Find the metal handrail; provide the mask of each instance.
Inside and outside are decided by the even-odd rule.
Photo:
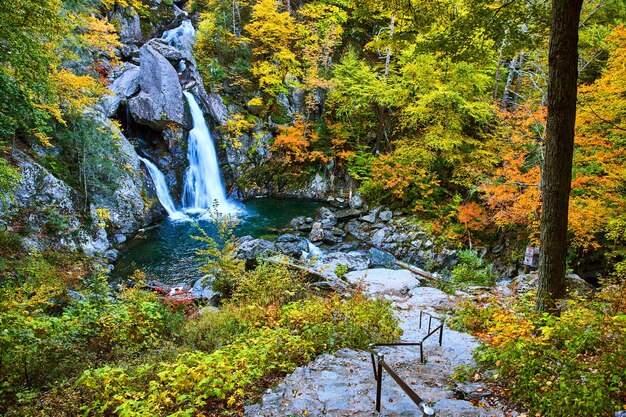
[[[398,346],[420,346],[420,362],[424,364],[423,342],[431,336],[439,331],[439,336],[438,340],[440,347],[442,343],[443,328],[445,324],[445,320],[420,311],[419,329],[422,329],[422,320],[423,314],[427,314],[429,318],[428,333],[419,342],[407,342],[387,343],[371,344],[368,349],[372,362],[374,376],[377,382],[376,397],[376,411],[380,413],[381,407],[382,385],[382,373],[383,369],[387,372],[416,405],[421,412],[423,416],[434,416],[435,412],[433,408],[428,405],[384,360],[385,355],[377,351],[374,347],[380,347],[385,346],[389,347]],[[432,329],[432,317],[440,321],[440,325]]]
[[[382,383],[382,373],[383,369],[387,372],[415,404],[422,413],[422,416],[435,416],[435,410],[427,404],[384,360],[384,355],[373,349],[369,351],[371,355],[374,371],[374,375],[377,383],[376,394],[376,401],[375,405],[377,413],[381,411]]]

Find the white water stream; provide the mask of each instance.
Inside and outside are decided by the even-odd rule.
[[[177,210],[169,191],[169,189],[164,176],[157,166],[147,159],[139,157],[146,166],[155,186],[158,199],[167,212],[170,218],[174,220],[181,220],[187,217],[185,215]]]
[[[222,180],[215,148],[212,137],[201,110],[194,97],[190,92],[184,92],[190,107],[193,123],[193,128],[189,133],[187,148],[187,154],[189,165],[185,173],[182,200],[185,211],[194,212],[203,212],[217,204],[218,210],[222,213],[233,213],[238,210],[226,197],[225,188]]]

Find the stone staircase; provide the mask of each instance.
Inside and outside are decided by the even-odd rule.
[[[343,349],[333,354],[322,355],[310,364],[299,368],[263,396],[261,403],[246,407],[245,415],[249,417],[307,416],[373,416],[378,414],[375,409],[376,382],[369,353]],[[473,365],[472,352],[479,344],[473,336],[444,327],[442,347],[435,334],[424,342],[425,363],[420,363],[419,346],[385,347],[377,348],[379,352],[385,353],[385,360],[400,377],[410,385],[416,393],[434,408],[437,416],[462,417],[476,417],[505,416],[504,411],[490,406],[479,398],[489,394],[485,387],[479,384],[466,384],[461,387],[450,387],[449,377],[459,365]],[[428,330],[427,317],[423,318],[422,329],[418,328],[420,310],[436,315],[453,301],[450,296],[434,288],[420,287],[418,278],[407,282],[406,271],[402,271],[403,287],[393,280],[398,271],[384,270],[360,270],[357,278],[350,277],[363,283],[373,296],[383,297],[391,301],[404,333],[401,340],[405,342],[413,342],[421,340]],[[421,412],[388,374],[383,372],[381,416],[420,416]],[[381,286],[380,273],[389,280],[389,285]],[[465,399],[458,398],[473,398],[480,406],[475,406]],[[440,323],[433,319],[433,327]]]

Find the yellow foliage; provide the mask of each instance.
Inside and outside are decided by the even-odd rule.
[[[65,69],[61,69],[53,72],[51,76],[53,81],[56,94],[65,113],[74,116],[78,115],[97,102],[100,96],[104,95],[108,90],[100,83],[95,79],[90,76],[84,75],[82,76],[76,75]]]

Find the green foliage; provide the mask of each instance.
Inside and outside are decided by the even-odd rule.
[[[0,410],[4,409],[23,393],[25,388],[36,390],[79,372],[95,363],[134,355],[163,345],[163,340],[170,338],[179,320],[178,315],[159,302],[154,294],[136,289],[124,289],[117,298],[108,288],[105,278],[97,274],[84,282],[81,288],[82,296],[70,296],[68,285],[79,286],[75,261],[69,256],[48,254],[18,259],[14,270],[9,270],[0,288],[0,349],[3,353],[0,357]]]
[[[0,157],[0,202],[6,202],[11,199],[12,192],[17,186],[21,178],[20,174],[18,169],[10,165],[10,163],[4,158]]]
[[[234,235],[233,230],[238,220],[231,215],[220,213],[218,207],[214,206],[210,214],[211,218],[217,229],[218,241],[208,236],[206,232],[198,226],[199,236],[191,236],[195,239],[206,244],[206,248],[197,250],[196,253],[200,259],[200,270],[212,279],[212,288],[223,296],[227,298],[231,296],[240,277],[245,274],[245,263],[241,260],[236,258],[235,254],[237,246],[237,239]]]
[[[346,265],[338,264],[335,269],[334,272],[339,278],[343,278],[343,277],[348,271],[348,265]]]
[[[624,388],[626,381],[626,311],[623,299],[624,283],[606,283],[601,291],[591,300],[573,300],[568,302],[558,317],[534,312],[530,303],[523,300],[512,306],[502,305],[495,299],[491,299],[481,306],[467,304],[455,319],[457,326],[474,331],[484,340],[476,356],[482,369],[496,369],[497,375],[494,381],[516,405],[528,409],[531,413],[549,417],[566,415],[571,416],[610,415],[622,409]]]
[[[484,259],[480,258],[476,252],[472,250],[460,250],[458,253],[458,263],[451,272],[453,284],[460,288],[473,285],[484,286],[490,286],[494,284],[495,280],[495,276],[492,270],[492,265],[485,262]]]

